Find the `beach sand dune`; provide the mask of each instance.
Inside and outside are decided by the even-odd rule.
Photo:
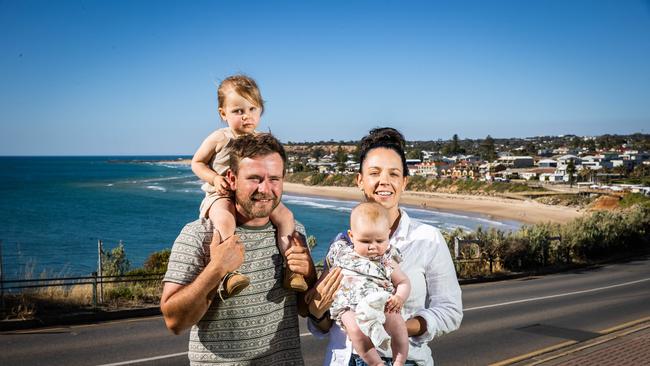
[[[563,223],[567,222],[582,215],[583,211],[571,207],[546,205],[530,200],[519,200],[488,196],[483,196],[406,191],[402,195],[401,204],[417,206],[432,210],[473,212],[487,215],[494,218],[513,220],[531,224],[544,222]],[[359,188],[351,187],[309,186],[300,184],[284,182],[284,192],[305,195],[328,197],[347,200],[360,201],[363,197]]]

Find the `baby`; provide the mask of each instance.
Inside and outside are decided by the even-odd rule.
[[[375,346],[386,351],[389,345],[392,352],[394,365],[404,365],[408,352],[408,336],[405,322],[400,312],[410,293],[410,281],[398,264],[401,260],[400,252],[389,244],[390,224],[387,210],[378,203],[362,203],[354,208],[351,214],[349,236],[341,235],[332,243],[326,258],[329,268],[341,267],[344,277],[330,309],[332,318],[345,330],[359,356],[369,365],[384,365]]]
[[[192,170],[204,183],[201,188],[207,194],[200,205],[200,218],[209,218],[215,228],[213,240],[221,242],[234,234],[236,225],[235,218],[235,208],[230,187],[225,178],[228,169],[231,150],[229,146],[230,141],[242,135],[255,134],[264,108],[263,102],[259,88],[253,79],[244,75],[234,75],[223,80],[218,89],[218,110],[221,118],[229,126],[214,131],[204,140],[192,158]],[[281,203],[271,212],[270,219],[277,229],[279,251],[283,256],[294,240],[289,239],[294,235],[295,227],[293,213]],[[239,273],[229,273],[224,277],[222,289],[218,294],[223,298],[234,296],[248,286],[250,282],[247,277]],[[284,287],[303,292],[308,288],[303,276],[290,272],[287,266],[285,270]]]

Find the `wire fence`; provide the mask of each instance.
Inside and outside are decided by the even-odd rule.
[[[105,290],[114,288],[115,285],[126,284],[140,284],[153,287],[159,285],[163,279],[164,273],[137,273],[118,275],[103,275],[104,272],[101,258],[104,253],[102,246],[102,240],[98,240],[98,271],[94,272],[89,276],[80,276],[16,279],[5,279],[6,275],[4,265],[4,258],[8,255],[3,255],[3,241],[0,239],[0,309],[4,314],[6,310],[7,296],[38,293],[39,289],[54,288],[62,288],[64,292],[77,287],[84,286],[91,286],[91,291],[92,297],[91,304],[94,309],[105,303]]]
[[[489,274],[493,274],[497,268],[502,269],[501,258],[487,250],[485,250],[486,242],[478,239],[463,239],[458,237],[454,237],[453,246],[453,260],[457,274],[461,277],[468,277],[475,276],[481,273],[483,268],[489,269]],[[542,266],[546,266],[549,255],[549,250],[548,243],[555,241],[562,242],[562,236],[549,236],[545,242],[546,245],[542,248],[540,261]],[[566,264],[571,263],[570,252],[567,247],[564,254]]]
[[[69,288],[76,286],[91,286],[92,290],[92,307],[95,308],[104,303],[104,295],[105,285],[118,284],[133,284],[137,283],[152,284],[159,284],[162,280],[164,273],[139,274],[134,274],[114,276],[100,276],[94,271],[91,276],[66,277],[30,279],[10,280],[0,280],[0,306],[5,312],[5,296],[19,294],[32,290],[52,287]]]

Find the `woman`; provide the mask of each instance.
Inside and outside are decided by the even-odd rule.
[[[457,329],[463,317],[461,293],[450,254],[444,239],[438,229],[413,220],[399,207],[399,200],[408,182],[408,176],[404,148],[405,142],[401,133],[391,128],[377,128],[362,139],[360,150],[360,171],[357,177],[357,184],[367,200],[379,203],[389,211],[391,226],[390,243],[400,250],[404,259],[400,266],[410,279],[412,288],[410,296],[404,305],[408,333],[411,338],[407,364],[434,365],[428,342],[434,338]],[[352,347],[344,332],[328,318],[328,309],[341,280],[341,269],[335,268],[325,277],[320,280],[318,285],[307,297],[312,299],[309,305],[310,329],[316,336],[329,333],[329,343],[324,365],[365,365],[359,356],[352,353]],[[390,354],[384,354],[385,358],[390,360]]]

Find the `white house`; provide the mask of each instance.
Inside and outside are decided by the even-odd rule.
[[[555,168],[558,166],[558,162],[556,160],[552,159],[542,159],[537,164],[539,168]]]
[[[539,176],[539,181],[541,182],[560,183],[564,182],[564,175],[552,173],[544,173],[540,175]]]
[[[533,157],[529,156],[505,156],[497,159],[497,162],[511,168],[519,168],[534,167],[534,161]]]

